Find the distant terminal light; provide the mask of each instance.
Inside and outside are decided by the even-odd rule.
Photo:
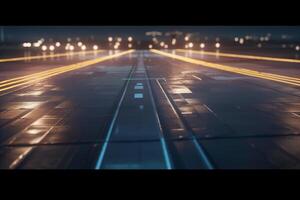
[[[201,49],[205,48],[205,44],[203,43],[201,43],[200,46]]]
[[[260,41],[264,42],[263,41],[266,39],[264,37],[260,37]]]
[[[50,45],[49,48],[50,51],[54,51],[55,49],[54,45]]]
[[[220,48],[221,45],[218,41],[215,45],[216,48]]]
[[[240,44],[244,44],[244,38],[240,38],[239,41]]]
[[[28,48],[32,46],[32,44],[30,42],[26,42],[22,44],[23,47]]]
[[[117,39],[118,42],[121,42],[122,40],[121,36],[120,38],[119,36]]]
[[[185,46],[186,50],[188,47],[188,45],[186,43]]]
[[[236,36],[234,39],[235,42],[238,42],[239,40],[238,36],[237,38]]]
[[[83,44],[82,42],[78,42],[77,44],[80,48]]]
[[[245,38],[246,40],[250,40],[252,37],[248,35],[246,35]]]
[[[47,46],[45,45],[43,45],[41,49],[43,50],[41,51],[46,51],[47,50]]]
[[[61,43],[60,42],[56,42],[55,45],[56,47],[60,47],[61,45]]]
[[[295,48],[296,51],[299,51],[300,50],[300,46],[298,44]]]
[[[70,45],[69,48],[70,51],[73,51],[75,47],[72,45]]]
[[[158,42],[157,38],[153,37],[155,38],[152,38],[152,40],[154,43],[158,43]]]
[[[167,43],[166,45],[165,43],[164,48],[167,49],[168,47]]]
[[[93,50],[98,50],[98,46],[97,45],[93,45]]]
[[[128,38],[129,43],[130,42],[134,41],[133,40],[133,39],[130,35]]]
[[[84,50],[82,51],[86,50],[86,45],[82,45],[81,48],[81,50]]]
[[[162,47],[166,44],[164,42],[160,42],[160,46]]]
[[[188,45],[189,48],[193,48],[194,45],[191,41]]]
[[[132,44],[130,42],[128,45],[128,48],[132,48]]]
[[[152,49],[154,47],[152,46],[154,45],[150,44],[148,45],[149,49]]]
[[[176,40],[177,39],[173,38],[171,43],[173,44],[171,45],[175,45],[176,44]]]
[[[262,46],[261,42],[260,44],[259,42],[257,45],[258,48],[261,48]]]
[[[282,44],[282,48],[286,48],[288,46],[286,44]]]
[[[40,47],[41,44],[38,42],[36,42],[32,45],[35,47]]]
[[[111,42],[113,41],[113,38],[112,37],[108,37],[108,41]]]
[[[70,44],[68,42],[65,47],[65,50],[69,50],[70,46]]]
[[[189,41],[189,37],[187,36],[185,36],[184,40],[187,41]]]

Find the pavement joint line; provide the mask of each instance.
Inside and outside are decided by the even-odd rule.
[[[66,145],[75,145],[96,144],[101,144],[105,142],[104,140],[97,140],[99,141],[94,141],[74,142],[65,142],[45,143],[41,142],[39,143],[35,143],[29,144],[25,143],[7,144],[2,144],[1,143],[0,148],[13,147],[19,147],[40,146],[45,146]],[[198,136],[197,139],[206,140],[216,140],[231,139],[235,139],[260,138],[281,137],[300,137],[300,133],[298,134],[287,134],[281,135],[277,134],[261,135],[255,135],[235,136],[222,136],[204,137]],[[149,139],[143,140],[137,139],[139,140],[111,140],[110,143],[129,143],[148,142],[157,142],[161,140],[159,139]],[[189,137],[185,137],[183,138],[170,138],[164,139],[167,141],[190,141],[194,139]]]
[[[251,82],[248,80],[241,80],[241,81],[257,85],[261,87],[262,87],[278,92],[283,93],[289,95],[295,96],[296,97],[300,97],[300,95],[298,94],[293,93],[289,93],[285,91],[280,90],[276,88],[268,86],[266,86],[266,84],[259,83],[255,82]]]
[[[41,142],[39,143],[34,143],[30,144],[24,143],[8,144],[4,144],[0,145],[0,148],[4,148],[21,147],[41,146],[52,146],[75,145],[87,145],[102,144],[106,141],[102,140],[98,140],[100,141],[88,141],[70,142],[64,142],[46,143]],[[108,142],[110,143],[148,143],[146,142],[153,143],[159,142],[162,140],[159,138],[157,139],[148,139],[140,140],[142,139],[132,140],[112,140]],[[170,139],[166,139],[164,140],[171,141],[190,141],[193,139],[191,138],[172,138]]]
[[[31,148],[22,153],[19,157],[10,164],[9,169],[16,169],[28,156],[34,149],[34,147],[31,147]],[[40,142],[50,133],[52,129],[64,119],[62,118],[60,118],[55,124],[55,125],[50,127],[49,130],[48,130],[37,140],[39,140],[38,144]],[[12,144],[12,143],[16,137],[15,137],[11,139],[8,144]],[[29,128],[30,126],[34,124],[34,122],[33,122],[24,129],[25,130]],[[40,120],[38,119],[34,121],[37,122],[35,121]]]

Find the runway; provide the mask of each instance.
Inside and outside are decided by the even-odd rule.
[[[300,79],[299,60],[288,57],[269,56],[251,53],[245,54],[257,57],[244,57],[231,52],[231,56],[226,56],[226,52],[205,54],[200,52],[188,50],[138,50],[112,51],[102,50],[93,53],[39,57],[31,59],[7,59],[0,63],[0,169],[7,169],[194,169],[298,169],[300,154],[299,148],[300,118]]]

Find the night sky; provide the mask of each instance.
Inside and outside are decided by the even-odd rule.
[[[139,39],[145,39],[145,32],[150,31],[161,31],[159,32],[178,31],[192,33],[196,33],[200,36],[209,36],[214,37],[218,36],[223,37],[229,37],[249,35],[264,35],[271,33],[273,38],[279,37],[284,34],[289,36],[294,39],[299,40],[300,36],[300,26],[294,26],[246,26],[175,26],[122,26],[83,26],[79,27],[71,26],[10,26],[4,28],[5,37],[6,41],[14,41],[35,40],[42,37],[46,38],[65,39],[68,37],[79,37],[84,38],[93,36],[98,39],[106,38],[111,35],[114,36],[132,36]]]

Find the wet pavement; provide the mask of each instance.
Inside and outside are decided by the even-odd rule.
[[[288,169],[300,167],[300,92],[299,87],[291,85],[205,67],[177,60],[148,51],[136,51],[125,55],[28,84],[7,93],[0,92],[0,169],[7,169]],[[104,51],[94,54],[49,59],[0,63],[0,81],[6,80],[109,55],[112,52]],[[299,64],[264,61],[201,55],[193,53],[173,52],[185,56],[212,62],[288,76],[300,77]]]

